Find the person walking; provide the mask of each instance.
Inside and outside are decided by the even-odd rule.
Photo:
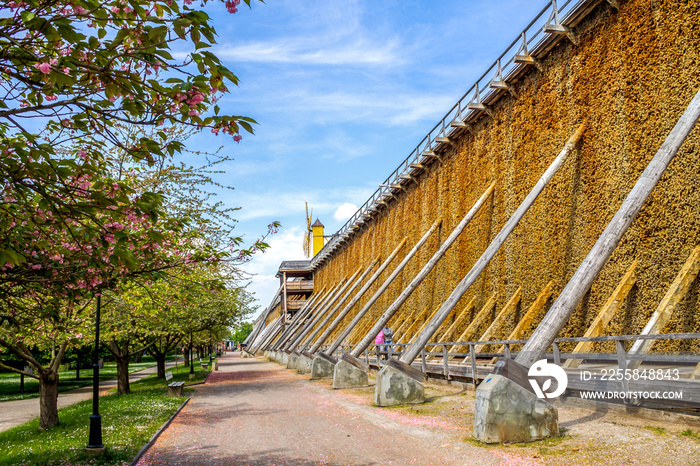
[[[382,331],[382,332],[384,336],[384,349],[387,353],[387,359],[389,351],[393,351],[393,331],[387,324]]]
[[[384,334],[383,330],[380,330],[378,334],[375,337],[375,342],[377,353],[377,361],[379,365],[380,356],[380,352],[382,351],[384,344]]]

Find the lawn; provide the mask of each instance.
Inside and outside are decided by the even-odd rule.
[[[25,376],[24,392],[20,392],[20,375],[13,373],[0,373],[0,402],[5,401],[39,397],[39,384],[38,380]],[[75,370],[63,371],[59,372],[59,392],[78,388],[92,384],[92,369],[81,369],[81,378],[77,380]],[[144,356],[139,363],[130,363],[129,369],[131,373],[155,366],[155,359],[149,356]],[[104,368],[100,369],[100,380],[107,380],[116,378],[116,363],[105,363]],[[168,356],[165,361],[171,361],[175,359],[175,356]]]
[[[38,431],[38,419],[0,433],[0,465],[42,464],[47,465],[128,465],[140,449],[161,426],[181,405],[186,398],[166,397],[166,383],[152,375],[130,385],[133,392],[129,395],[111,395],[100,397],[100,408],[103,439],[106,449],[103,455],[92,460],[83,452],[88,440],[89,417],[92,412],[92,401],[88,400],[59,410],[60,425],[43,432]],[[180,366],[173,369],[174,380],[181,380],[187,383],[203,382],[209,372],[195,367],[195,379],[189,380],[189,368]]]

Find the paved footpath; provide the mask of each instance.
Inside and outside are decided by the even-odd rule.
[[[350,390],[334,391],[280,366],[260,359],[243,359],[236,353],[227,353],[220,361],[220,371],[211,374],[206,384],[199,387],[197,393],[137,465],[380,465],[426,465],[499,464],[504,461],[502,456],[466,443],[460,451],[441,447],[447,437],[438,431],[421,426],[401,424],[385,414],[392,411],[354,402]]]
[[[27,399],[0,402],[0,432],[1,432],[25,423],[39,416],[39,397]],[[73,390],[58,393],[58,409],[86,400],[92,399],[92,383],[90,385]],[[152,367],[136,372],[130,374],[130,382],[134,382],[154,373],[157,371],[157,366]],[[117,386],[117,378],[106,380],[100,382],[100,393],[104,394],[109,390]],[[166,363],[166,369],[175,366],[175,361]],[[91,368],[88,373],[90,378],[93,376]],[[178,358],[178,364],[182,363],[182,358]]]

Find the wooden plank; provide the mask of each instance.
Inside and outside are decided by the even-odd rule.
[[[538,295],[536,299],[525,314],[520,320],[510,334],[507,340],[519,340],[523,334],[531,325],[533,321],[542,310],[553,293],[554,281],[550,281]],[[505,347],[503,345],[495,352],[503,352]],[[493,358],[492,363],[496,362],[498,358]]]
[[[336,294],[347,278],[343,276],[343,279],[324,295],[319,297],[319,299],[298,313],[299,317],[290,328],[289,332],[272,350],[281,350],[286,348],[298,335],[305,327],[309,321],[307,318],[317,310],[323,308]]]
[[[637,278],[635,272],[638,261],[634,260],[622,279],[606,302],[597,316],[587,330],[583,337],[593,337],[600,336],[608,324],[622,304],[636,282]],[[590,352],[593,346],[594,342],[579,342],[572,353],[581,353]],[[563,367],[568,368],[578,368],[583,359],[568,359],[565,363]]]
[[[610,222],[535,331],[516,358],[516,362],[529,368],[535,361],[539,360],[564,326],[585,294],[587,293],[598,274],[608,260],[649,196],[700,117],[700,91],[698,91],[675,126],[642,174]]]
[[[353,356],[358,357],[367,345],[371,344],[373,339],[417,288],[432,270],[456,240],[494,191],[495,182],[492,182],[490,186],[484,191],[482,195],[453,230],[448,237],[419,272],[404,289],[379,319],[351,354]],[[414,359],[419,354],[420,350],[415,352]],[[425,345],[424,341],[421,346]]]
[[[414,246],[392,273],[384,282],[381,286],[356,315],[350,323],[336,340],[330,347],[327,354],[330,354],[338,348],[353,329],[355,329],[358,323],[367,313],[373,305],[410,261],[433,233],[436,231],[442,220],[439,217],[431,226],[428,230]],[[359,352],[357,358],[362,352],[363,350]]]
[[[309,352],[313,355],[325,341],[330,336],[345,317],[361,298],[365,294],[378,278],[382,274],[404,246],[409,238],[405,237],[380,266],[374,274],[365,284],[339,314],[322,335],[312,347]],[[379,255],[375,260],[379,261]]]
[[[416,312],[417,314],[417,309],[412,309],[411,311],[406,313],[402,313],[401,316],[402,317],[401,322],[398,327],[394,332],[394,339],[398,344],[398,339],[405,333],[405,329],[409,327],[415,320]]]
[[[669,321],[673,314],[675,308],[687,293],[690,287],[700,271],[700,246],[697,246],[691,253],[689,257],[672,283],[669,289],[652,316],[642,331],[641,335],[656,334],[660,333]],[[636,340],[628,354],[647,354],[655,343],[655,340]],[[632,370],[637,368],[641,364],[641,360],[634,360],[629,363],[628,367]]]
[[[481,341],[489,341],[495,336],[497,331],[502,327],[507,317],[514,313],[517,306],[521,300],[522,294],[520,286],[496,317],[492,323],[478,340]],[[476,345],[474,349],[477,353],[483,350],[486,345]]]
[[[528,210],[565,161],[574,148],[583,133],[585,127],[582,123],[574,134],[570,137],[565,146],[506,223],[463,279],[456,287],[440,308],[435,317],[422,333],[415,339],[415,343],[403,355],[399,361],[409,365],[419,354],[421,348],[431,339],[433,334],[454,308],[465,293],[476,281],[480,274],[485,269]]]
[[[490,314],[492,309],[496,303],[496,295],[494,294],[482,308],[467,328],[457,340],[458,341],[469,341],[471,337],[483,323]],[[489,328],[493,327],[495,322],[502,318],[501,316],[515,308],[520,299],[521,293],[520,288],[518,288],[513,296],[496,318]],[[450,348],[450,352],[456,348],[458,351],[465,347],[455,345]],[[478,340],[487,340],[482,337]]]

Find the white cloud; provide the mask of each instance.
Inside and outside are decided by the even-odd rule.
[[[338,221],[342,221],[346,220],[352,216],[358,209],[356,205],[349,203],[345,202],[338,207],[333,215],[334,219]]]

